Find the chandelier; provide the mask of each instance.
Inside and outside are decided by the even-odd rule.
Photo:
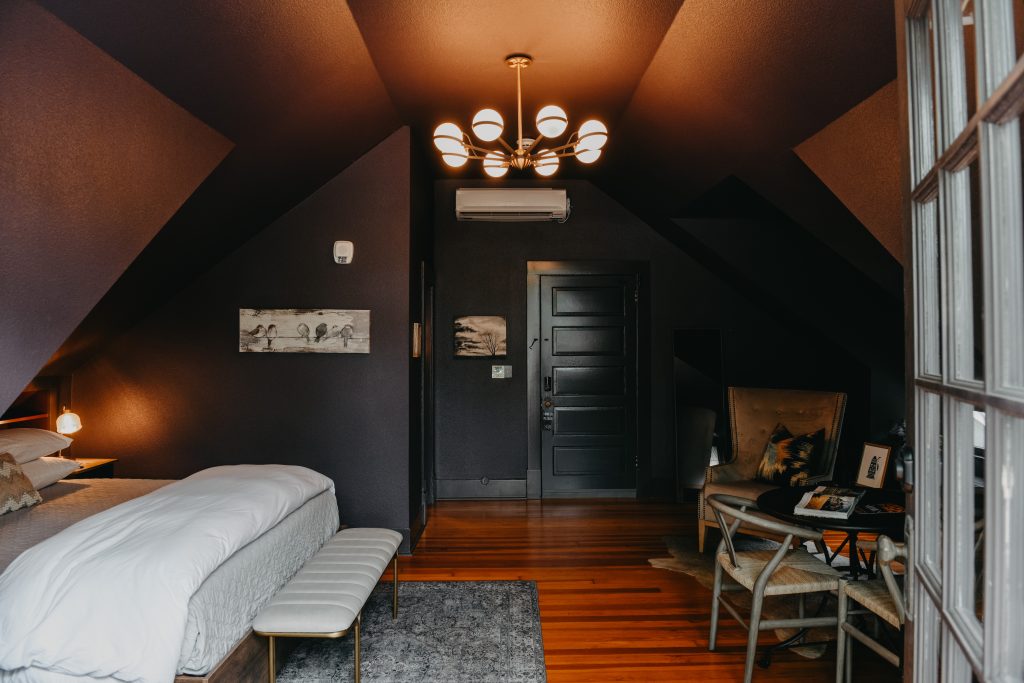
[[[536,116],[537,136],[524,138],[523,131],[521,74],[534,60],[527,54],[512,54],[505,58],[506,65],[516,70],[517,92],[517,136],[514,147],[500,138],[505,122],[495,109],[486,108],[477,112],[472,121],[472,130],[476,138],[485,143],[497,140],[503,149],[489,149],[476,145],[455,123],[447,122],[441,124],[434,130],[433,141],[446,165],[457,168],[465,165],[468,160],[481,160],[484,172],[495,178],[504,176],[510,168],[524,170],[531,167],[541,176],[552,176],[558,169],[560,157],[574,157],[582,163],[590,164],[598,159],[608,138],[607,128],[601,121],[594,119],[587,120],[568,139],[564,144],[541,147],[542,140],[553,142],[564,133],[568,125],[568,119],[564,110],[555,104],[541,107]]]

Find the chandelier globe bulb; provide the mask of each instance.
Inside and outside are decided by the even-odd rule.
[[[455,124],[450,122],[446,122],[436,126],[433,136],[433,142],[436,148],[444,154],[465,154],[466,150],[462,141],[464,139],[462,130]]]
[[[601,149],[608,140],[608,131],[606,126],[600,121],[595,119],[591,119],[584,122],[580,127],[578,134],[578,141],[575,149],[584,151]]]
[[[486,108],[476,113],[473,119],[472,125],[473,131],[477,138],[483,141],[489,142],[495,140],[501,135],[503,128],[503,119],[497,110]]]
[[[538,131],[546,138],[555,138],[561,135],[566,129],[568,122],[566,112],[560,107],[556,105],[548,105],[540,109],[536,117],[536,123]]]
[[[503,155],[497,152],[492,151],[487,153],[482,164],[484,172],[489,176],[495,178],[500,178],[507,174],[509,167]]]
[[[555,153],[547,149],[544,149],[539,151],[533,164],[535,170],[538,175],[545,177],[551,176],[557,172],[559,164],[559,158]]]
[[[456,168],[464,166],[468,160],[468,155],[464,150],[459,152],[446,152],[442,153],[442,158],[445,164],[451,167]]]
[[[601,155],[603,150],[599,149],[580,149],[578,146],[573,149],[576,153],[575,156],[581,163],[590,164],[596,161]]]

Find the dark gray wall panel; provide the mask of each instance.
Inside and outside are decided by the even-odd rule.
[[[309,466],[335,480],[342,520],[348,524],[407,529],[409,525],[410,360],[409,356],[410,224],[410,135],[404,127],[247,243],[118,340],[73,376],[74,407],[86,422],[73,447],[74,455],[118,457],[118,475],[134,477],[181,477],[211,465],[241,463],[285,463]],[[372,337],[370,354],[250,354],[237,351],[239,307],[310,307],[370,309]],[[335,265],[330,249],[337,238],[355,242],[355,257],[352,265]]]

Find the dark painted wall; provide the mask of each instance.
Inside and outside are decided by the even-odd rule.
[[[20,0],[0,2],[0,177],[0,413],[7,407],[183,202],[231,149],[232,144],[37,5]]]
[[[777,320],[772,312],[759,309],[728,284],[586,181],[521,182],[546,187],[567,187],[573,205],[568,223],[458,223],[454,218],[454,189],[485,183],[449,180],[436,182],[435,264],[437,285],[436,346],[437,478],[463,480],[525,479],[527,466],[526,281],[528,260],[632,260],[649,262],[650,342],[650,451],[640,453],[639,487],[641,496],[673,496],[675,470],[673,410],[673,334],[676,329],[721,329],[726,384],[843,390],[851,394],[843,446],[853,450],[869,431],[870,369],[826,339]],[[453,317],[470,314],[504,315],[508,322],[508,362],[514,367],[512,380],[491,380],[488,360],[454,359],[450,328]]]
[[[334,479],[344,523],[409,530],[410,373],[409,346],[410,296],[410,134],[402,128],[106,348],[102,354],[73,374],[74,407],[86,423],[74,446],[74,455],[118,457],[118,475],[134,477],[181,477],[211,465],[252,462],[300,464],[317,470]],[[243,354],[237,348],[239,307],[353,308],[371,310],[371,354]],[[352,265],[335,265],[331,245],[339,238],[355,242],[355,256]]]

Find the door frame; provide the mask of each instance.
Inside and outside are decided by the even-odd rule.
[[[543,497],[542,479],[541,414],[541,333],[540,278],[545,275],[636,275],[638,283],[636,346],[637,352],[636,382],[637,434],[636,452],[637,456],[636,494],[639,499],[650,486],[651,477],[650,362],[650,265],[648,261],[527,261],[527,318],[525,344],[527,351],[527,445],[527,499],[539,499]],[[593,493],[582,492],[588,497]]]

